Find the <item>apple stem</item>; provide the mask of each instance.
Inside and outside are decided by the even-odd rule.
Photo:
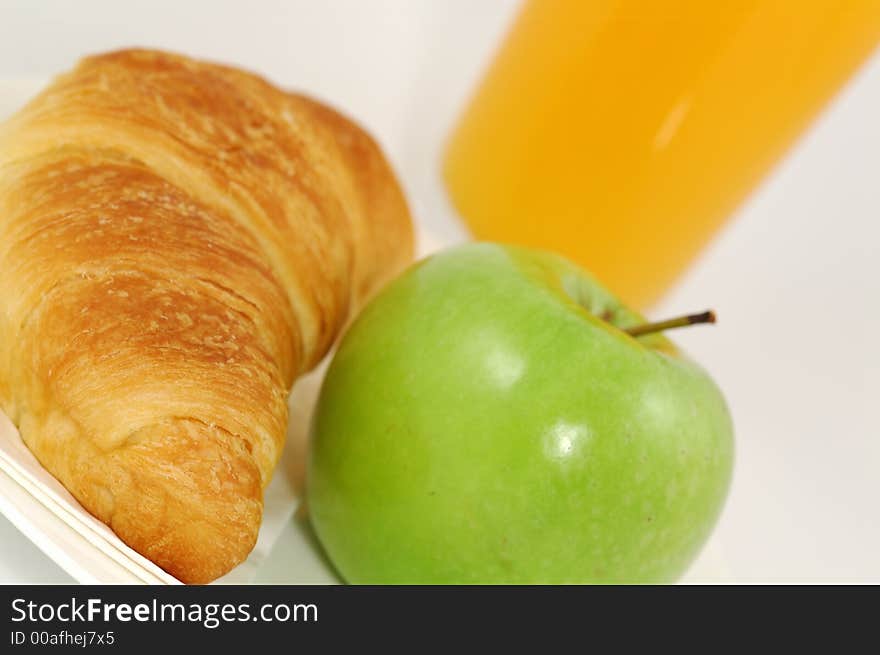
[[[667,320],[657,322],[647,323],[629,328],[625,330],[630,336],[637,337],[657,332],[696,324],[707,323],[716,323],[716,317],[713,311],[709,310],[702,313],[687,315]]]

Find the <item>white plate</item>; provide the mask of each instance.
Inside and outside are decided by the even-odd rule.
[[[13,425],[0,412],[0,511],[38,548],[80,583],[122,583],[173,584],[179,582],[125,545],[109,528],[86,512],[68,492],[37,461],[24,445]],[[256,547],[246,561],[216,582],[221,583],[336,583],[338,579],[322,554],[301,508],[308,421],[327,363],[297,382],[290,398],[290,421],[284,453],[265,494],[263,519]],[[725,582],[731,579],[717,540],[710,542],[684,579],[688,582]],[[41,80],[0,81],[0,121],[21,106],[42,87]],[[418,251],[423,255],[445,245],[422,233]],[[442,192],[438,188],[430,190],[438,203]],[[0,544],[0,559],[5,554]]]

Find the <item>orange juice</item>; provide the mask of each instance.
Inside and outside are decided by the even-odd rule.
[[[579,261],[628,302],[644,308],[657,299],[872,49],[880,38],[880,0],[532,0],[527,2],[455,131],[446,152],[444,175],[452,200],[476,237],[548,248]]]

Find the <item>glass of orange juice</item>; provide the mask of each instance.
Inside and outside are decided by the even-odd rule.
[[[528,0],[451,138],[445,155],[444,176],[452,201],[476,237],[553,249],[579,261],[626,301],[644,309],[657,299],[671,284],[710,237],[880,40],[880,0]]]

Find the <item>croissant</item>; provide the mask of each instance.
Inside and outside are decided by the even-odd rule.
[[[89,57],[57,80],[0,128],[0,408],[13,420],[30,450],[90,513],[110,526],[124,542],[184,582],[203,583],[217,578],[245,559],[255,543],[262,514],[262,496],[283,447],[287,421],[287,396],[295,379],[324,357],[353,311],[413,257],[413,230],[404,197],[378,146],[361,128],[317,101],[281,91],[253,74],[158,51],[129,50]]]

